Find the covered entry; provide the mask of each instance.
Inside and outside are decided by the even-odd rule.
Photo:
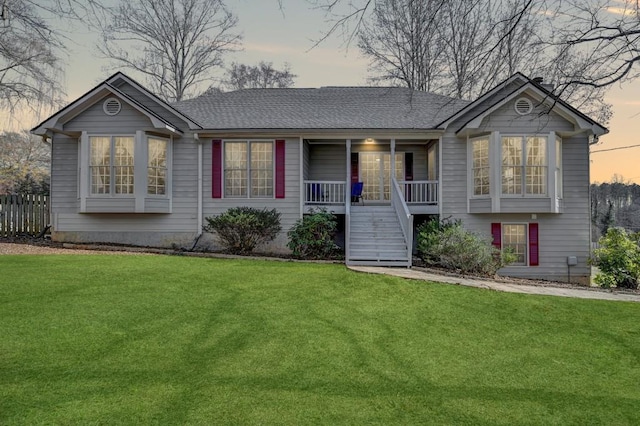
[[[364,183],[363,194],[363,200],[366,202],[388,202],[390,198],[391,175],[392,171],[391,156],[390,152],[359,152],[359,180]],[[398,181],[404,180],[404,153],[395,153],[395,176]]]

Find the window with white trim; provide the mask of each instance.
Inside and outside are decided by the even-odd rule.
[[[527,265],[527,247],[528,243],[527,234],[527,224],[502,224],[502,250],[509,250],[516,256],[516,260],[512,265]]]
[[[147,141],[147,150],[148,154],[147,169],[147,194],[152,195],[167,195],[167,164],[168,140],[155,137],[149,137]]]
[[[471,144],[473,187],[473,195],[477,196],[490,195],[490,172],[489,149],[490,140],[488,136],[480,138],[472,139]]]
[[[225,141],[224,146],[224,191],[225,197],[250,198],[268,198],[273,197],[274,191],[274,146],[273,141]]]
[[[545,195],[547,191],[547,164],[548,158],[546,152],[547,138],[543,136],[504,136],[501,141],[502,155],[502,166],[501,171],[503,195]]]
[[[134,193],[134,136],[89,136],[90,156],[90,195],[129,195]]]

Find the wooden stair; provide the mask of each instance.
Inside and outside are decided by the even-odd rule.
[[[391,206],[351,206],[349,249],[347,264],[353,265],[398,266],[410,266],[408,248],[399,222],[394,210]]]

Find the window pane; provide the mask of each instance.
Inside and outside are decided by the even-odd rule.
[[[546,138],[542,137],[527,137],[527,166],[542,166],[546,165]]]
[[[502,167],[502,194],[522,194],[522,167]]]
[[[248,184],[247,179],[247,160],[248,162],[247,152],[248,142],[226,142],[224,145],[225,171],[224,169],[225,183],[225,197],[246,197]]]
[[[251,197],[273,197],[273,170],[251,170]]]
[[[526,142],[526,193],[531,194],[542,195],[546,194],[547,178],[546,167],[547,163],[546,148],[546,138],[542,137],[527,137]]]
[[[507,195],[512,194],[516,195],[522,193],[522,137],[502,137],[502,168],[501,172],[502,176],[502,193]]]
[[[526,193],[529,194],[543,195],[546,194],[546,186],[547,180],[546,171],[546,167],[527,167],[526,186]]]
[[[111,137],[90,137],[90,173],[91,177],[90,188],[91,194],[109,194],[110,190],[111,176],[110,172],[111,150]]]
[[[225,145],[225,170],[230,169],[247,169],[247,142],[226,142]]]
[[[115,192],[117,194],[133,194],[134,184],[134,139],[131,137],[114,137],[114,170]]]
[[[489,154],[489,139],[487,138],[472,140],[472,159],[474,195],[489,195],[490,191]]]
[[[526,265],[526,259],[527,255],[526,251],[527,247],[526,225],[522,224],[504,224],[503,228],[502,245],[503,249],[510,249],[516,256],[516,260],[513,264]]]
[[[225,197],[247,197],[247,170],[225,170]]]
[[[273,197],[273,143],[269,142],[251,142],[251,150],[250,154],[251,158],[251,197]]]
[[[154,195],[166,195],[166,190],[167,155],[167,150],[168,144],[167,140],[154,138],[148,138],[148,155],[147,178],[147,193]]]
[[[518,166],[522,165],[522,137],[502,137],[502,162],[503,166]]]

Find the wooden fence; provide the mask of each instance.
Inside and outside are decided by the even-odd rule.
[[[0,195],[0,237],[14,237],[20,235],[27,234],[33,236],[43,234],[50,223],[50,205],[48,196],[28,194],[30,195]]]

